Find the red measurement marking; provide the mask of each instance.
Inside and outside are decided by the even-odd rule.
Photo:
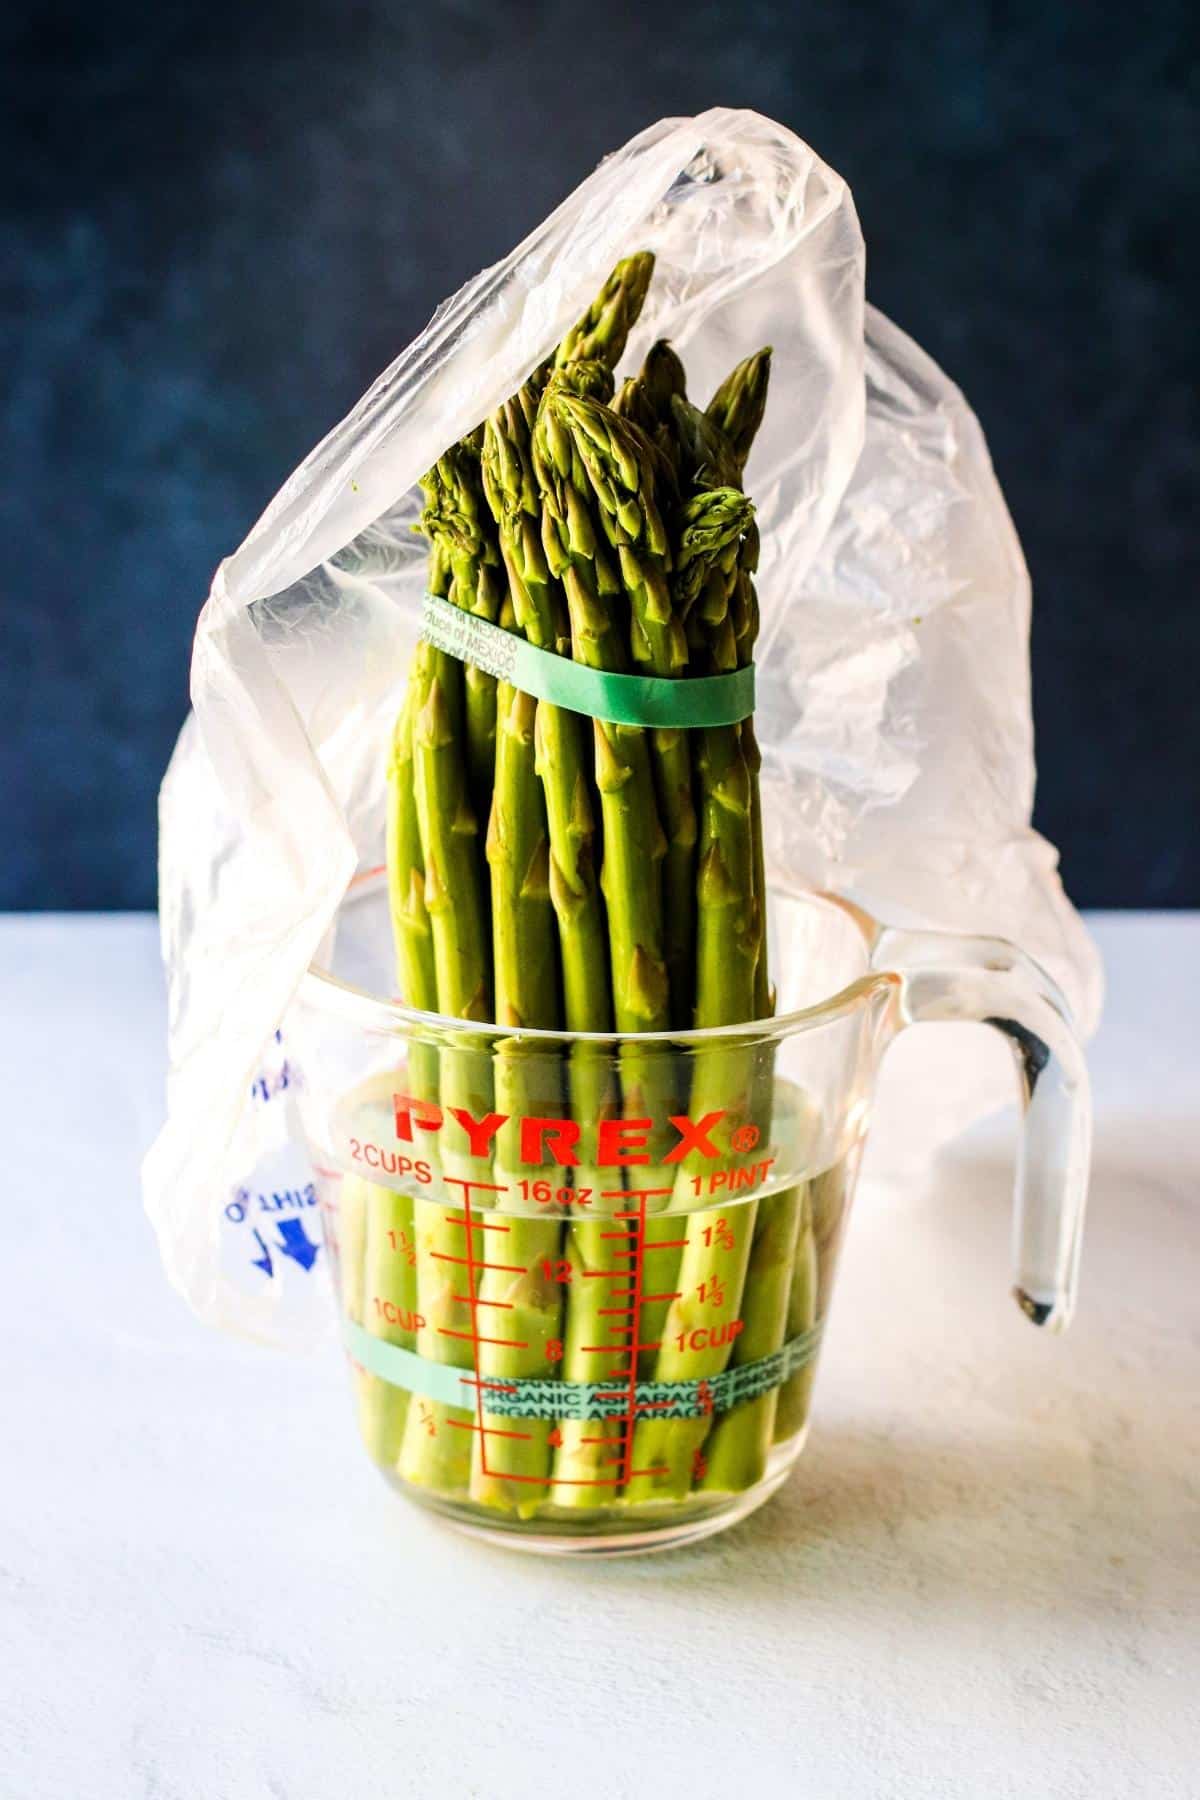
[[[454,1300],[472,1306],[484,1306],[498,1309],[513,1310],[513,1303],[470,1296],[453,1293],[450,1297]]]
[[[637,1382],[637,1350],[631,1347],[627,1391],[627,1415],[622,1456],[623,1480],[630,1480],[634,1439],[634,1428],[637,1412],[636,1386]],[[634,1337],[638,1335],[636,1327],[640,1327],[644,1261],[640,1254],[635,1261],[633,1272],[633,1296],[630,1302],[630,1318],[635,1328]],[[639,1198],[637,1223],[634,1228],[639,1251],[645,1250],[646,1195]]]
[[[669,1248],[679,1248],[686,1247],[687,1238],[678,1240],[662,1240],[645,1246],[646,1252]]]
[[[518,1391],[515,1384],[505,1383],[495,1378],[477,1378],[464,1374],[459,1377],[463,1384],[492,1392],[504,1394],[512,1394]]]
[[[475,1422],[469,1422],[454,1420],[447,1420],[449,1424],[455,1428],[478,1433],[485,1437],[491,1436],[526,1441],[532,1439],[533,1433],[508,1430],[487,1426],[483,1426]]]
[[[529,1348],[527,1341],[507,1340],[498,1338],[482,1336],[475,1330],[469,1331],[459,1331],[444,1327],[438,1327],[440,1334],[472,1342],[476,1344],[487,1344],[500,1347]]]
[[[674,1188],[650,1188],[608,1191],[603,1192],[603,1198],[631,1199],[642,1200],[658,1197],[669,1197],[674,1193]],[[614,1217],[621,1218],[638,1219],[641,1215],[636,1210],[625,1213],[614,1213]]]
[[[312,1164],[314,1172],[326,1179],[340,1182],[344,1177],[341,1171],[327,1169],[320,1165]]]
[[[507,1234],[509,1229],[506,1225],[478,1220],[470,1221],[470,1229],[474,1230],[491,1231]],[[464,1218],[447,1215],[446,1222],[453,1225],[468,1227],[468,1221]]]
[[[579,1438],[580,1444],[614,1445],[623,1443],[623,1437],[588,1436]]]
[[[474,1258],[469,1251],[467,1256],[463,1257],[441,1252],[430,1251],[431,1257],[466,1267],[472,1272],[480,1270],[491,1270],[525,1275],[528,1271],[524,1266],[499,1264]]]
[[[468,1290],[472,1297],[476,1296],[477,1290],[470,1192],[467,1187],[463,1200],[463,1220],[466,1228],[465,1235],[467,1278]],[[477,1379],[480,1373],[478,1310],[473,1304],[470,1308],[471,1331],[469,1335],[472,1346],[472,1365]],[[476,1421],[482,1434],[484,1430],[484,1414],[482,1386],[476,1380]],[[482,1472],[487,1474],[486,1435],[480,1435],[480,1464]]]
[[[508,1192],[506,1184],[496,1184],[468,1178],[460,1178],[446,1175],[442,1177],[446,1185],[461,1186],[466,1192],[464,1199],[464,1207],[469,1210],[469,1191],[474,1188],[499,1193],[504,1193]]]

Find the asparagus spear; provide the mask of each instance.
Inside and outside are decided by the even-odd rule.
[[[583,360],[598,359],[614,369],[622,356],[629,333],[641,312],[654,266],[653,253],[642,251],[622,260],[616,265],[599,294],[578,322],[565,334],[555,354],[554,363],[557,368]]]
[[[433,945],[425,894],[425,874],[416,804],[414,778],[412,689],[408,690],[393,735],[387,777],[386,858],[389,900],[401,994],[407,1006],[430,1011],[437,1007],[437,985]]]
[[[750,780],[736,726],[703,729],[696,758],[700,795],[700,868],[697,890],[696,1026],[700,1029],[744,1022],[753,1016],[755,970],[761,935],[753,908],[746,905],[752,891],[752,842],[750,824]],[[710,1208],[690,1214],[654,1373],[656,1380],[670,1381],[716,1375],[728,1362],[748,1267],[755,1206],[752,1200],[726,1210]],[[633,1459],[641,1473],[626,1489],[630,1502],[682,1498],[700,1467],[696,1459],[709,1427],[708,1420],[672,1420],[650,1417],[638,1422]],[[737,1039],[695,1052],[691,1110],[694,1118],[710,1111],[724,1111],[723,1129],[749,1121],[756,1091],[757,1061],[755,1045]],[[707,1176],[688,1160],[681,1164],[674,1205],[679,1210],[695,1205],[693,1180]]]
[[[470,438],[447,451],[419,483],[427,498],[420,525],[442,552],[440,557],[431,559],[431,578],[444,569],[450,578],[447,586],[432,588],[469,613],[496,623],[504,595],[500,560],[483,493],[478,445]],[[464,666],[467,752],[471,798],[477,817],[486,818],[493,785],[496,726],[496,679],[470,663]]]
[[[506,683],[499,683],[495,787],[486,849],[491,869],[496,1019],[502,1026],[550,1028],[559,1022],[558,972],[549,880],[549,851],[544,800],[535,767],[535,700]],[[478,1349],[479,1373],[498,1380],[555,1374],[548,1346],[561,1335],[562,1291],[554,1278],[563,1230],[557,1216],[518,1217],[520,1167],[517,1142],[520,1119],[561,1110],[560,1073],[554,1054],[515,1039],[498,1047],[495,1062],[496,1108],[510,1118],[497,1137],[494,1176],[505,1187],[503,1232],[489,1235],[493,1252],[479,1286],[483,1328]],[[528,1518],[547,1494],[551,1456],[549,1420],[497,1418],[485,1410],[472,1455],[471,1498]]]
[[[468,792],[463,668],[456,660],[425,642],[418,646],[412,670],[415,795],[425,866],[425,896],[433,943],[439,1011],[453,1018],[487,1020],[491,1009],[491,984],[477,825]],[[415,1204],[418,1309],[425,1322],[417,1331],[420,1354],[460,1367],[472,1367],[471,1337],[472,1323],[471,1298],[460,1262],[465,1242],[460,1207],[419,1199]],[[470,1414],[430,1402],[410,1407],[399,1470],[406,1479],[448,1494],[466,1489],[470,1464]],[[441,1051],[441,1098],[444,1107],[461,1106],[478,1118],[491,1109],[492,1085],[488,1054],[466,1040]],[[477,1171],[471,1160],[443,1151],[443,1175],[452,1179],[476,1179]]]
[[[416,1282],[412,1196],[386,1186],[346,1177],[338,1203],[344,1279],[356,1278],[357,1292],[350,1316],[374,1336],[409,1349],[415,1346]],[[388,771],[387,844],[388,888],[401,992],[408,1005],[425,1010],[436,1008],[437,998],[432,943],[424,894],[424,871],[414,797],[411,696],[407,696],[394,732]],[[394,1467],[400,1454],[410,1394],[364,1369],[356,1373],[360,1424],[370,1454],[382,1467]],[[436,1095],[436,1052],[412,1038],[409,1042],[407,1075],[409,1090],[416,1098]]]
[[[803,1187],[764,1196],[759,1202],[742,1310],[743,1328],[733,1347],[733,1363],[748,1362],[778,1349],[786,1337],[809,1328],[812,1255],[810,1213]],[[731,450],[739,476],[764,413],[771,355],[768,348],[738,364],[711,400],[702,427],[691,424],[691,442],[704,453],[710,474],[732,474],[725,450]],[[702,1485],[706,1491],[742,1491],[762,1478],[775,1430],[779,1390],[772,1390],[718,1418],[706,1448]],[[765,930],[765,877],[759,775],[761,760],[751,719],[740,726],[742,749],[750,774],[754,904],[763,934],[755,975],[755,1018],[766,1018],[775,1008],[769,976]],[[732,634],[732,658],[738,665],[750,661],[759,622],[753,583],[758,557],[758,529],[752,525],[741,541],[729,597],[727,631]],[[762,1058],[755,1114],[764,1130],[769,1122],[773,1087],[773,1057]],[[722,636],[722,649],[729,655],[729,637]],[[803,1384],[804,1370],[795,1379]]]
[[[572,393],[603,402],[613,395],[612,371],[643,302],[653,259],[644,253],[618,264],[598,299],[564,340],[548,378],[541,372],[484,427],[483,479],[509,579],[517,628],[535,645],[569,653],[570,640],[562,591],[547,567],[540,534],[541,505],[532,463],[531,431],[543,390]],[[594,869],[590,773],[583,722],[578,716],[542,702],[535,711],[535,767],[544,791],[550,849],[549,890],[559,929],[565,1022],[571,1032],[605,1031],[611,1023],[604,917]],[[562,1375],[584,1380],[589,1372],[584,1344],[595,1340],[596,1312],[606,1297],[582,1277],[582,1268],[612,1262],[612,1224],[586,1217],[573,1221],[568,1237],[568,1271],[574,1275],[573,1304],[563,1336]],[[572,1051],[570,1082],[572,1111],[581,1124],[582,1165],[574,1173],[575,1193],[601,1211],[599,1173],[587,1163],[599,1120],[613,1110],[616,1099],[604,1054],[582,1044]],[[568,1505],[590,1504],[598,1459],[587,1427],[567,1420],[557,1434],[555,1501]],[[562,1269],[553,1255],[548,1224],[531,1226],[548,1241],[530,1247],[530,1267]],[[550,1317],[554,1300],[544,1295],[543,1315]]]
[[[764,416],[768,389],[772,351],[769,345],[738,364],[718,387],[706,409],[706,417],[721,433],[736,459],[740,470],[744,469],[751,448]]]
[[[691,1025],[695,911],[695,861],[697,832],[690,750],[685,732],[677,728],[659,728],[652,735],[658,797],[668,846],[664,866],[665,954],[672,997],[672,1023],[683,1030]],[[637,426],[650,450],[656,490],[661,494],[674,527],[679,504],[680,478],[678,448],[671,415],[672,398],[687,392],[683,366],[669,344],[661,340],[652,347],[637,377],[624,383],[614,409]],[[679,618],[672,617],[670,639],[659,646],[661,654],[644,657],[654,674],[681,673],[688,659],[688,643]],[[642,643],[654,647],[648,633],[642,633]]]
[[[665,852],[645,731],[597,719],[594,723],[595,762],[604,831],[604,859],[601,884],[606,901],[617,1029],[622,1032],[662,1030],[669,1026],[669,996],[663,952],[661,862]],[[615,601],[623,591],[615,561],[605,552],[597,522],[598,506],[586,459],[606,425],[619,423],[607,409],[568,393],[548,391],[538,414],[533,439],[534,471],[542,499],[543,538],[549,570],[564,583],[575,659],[595,668],[622,671],[628,669],[628,657],[617,627]],[[636,459],[625,444],[617,446],[635,488],[638,478]],[[624,502],[625,530],[638,529],[636,499]]]
[[[759,1200],[743,1307],[743,1330],[734,1345],[732,1360],[736,1364],[772,1353],[790,1336],[809,1329],[814,1321],[812,1275],[815,1268],[808,1183],[765,1196]],[[744,1491],[763,1477],[770,1446],[778,1436],[776,1412],[781,1390],[773,1389],[732,1409],[716,1421],[705,1455],[706,1468],[701,1485],[708,1491]],[[743,749],[751,775],[756,905],[764,890],[757,746],[746,720],[742,728]],[[770,1119],[775,1059],[769,1054],[762,1059],[756,1113],[765,1131]],[[756,975],[756,1017],[765,1018],[775,1009],[768,976],[765,937]],[[804,1369],[795,1376],[797,1401],[808,1374]]]
[[[562,966],[564,1023],[571,1032],[604,1032],[611,1028],[606,925],[594,866],[595,831],[584,723],[579,715],[542,702],[536,707],[536,769],[544,790],[550,848],[549,891],[557,922]],[[532,466],[531,435],[538,395],[532,383],[487,422],[483,468],[489,502],[497,522],[519,628],[538,647],[570,650],[562,591],[549,572],[541,542],[540,503]],[[590,1162],[598,1121],[614,1110],[616,1099],[605,1052],[584,1044],[573,1046],[569,1075],[571,1110],[582,1128],[574,1186],[594,1216],[574,1218],[567,1233],[568,1305],[560,1373],[566,1380],[585,1381],[592,1374],[587,1346],[596,1342],[607,1297],[599,1273],[618,1269],[615,1228],[599,1195],[605,1183]],[[593,1505],[605,1460],[600,1431],[581,1422],[563,1421],[554,1463],[556,1505]]]
[[[693,498],[681,511],[674,583],[677,609],[682,616],[694,616],[696,595],[716,590],[719,601],[708,604],[705,617],[713,621],[709,629],[714,644],[725,623],[726,595],[733,578],[729,566],[736,560],[737,544],[751,523],[752,509],[745,497],[732,488],[705,491]],[[655,1264],[654,1297],[644,1307],[642,1339],[647,1345],[662,1341],[667,1323],[669,1300],[677,1286],[680,1257],[657,1253]],[[695,1195],[688,1185],[706,1171],[691,1157],[679,1174],[673,1207],[681,1208],[694,1203]],[[673,1213],[650,1225],[647,1237],[649,1245],[678,1238],[678,1222]],[[696,732],[697,761],[710,741]],[[698,1087],[693,1097],[701,1112],[705,1109],[705,1093]],[[710,649],[705,666],[723,667]],[[652,1375],[656,1365],[650,1359],[644,1371]],[[714,1104],[724,1107],[727,1101],[718,1095]]]
[[[697,733],[702,846],[697,886],[696,1028],[737,1023],[754,1019],[767,991],[761,874],[756,884],[755,779],[742,729],[731,725]],[[755,1282],[747,1287],[758,1207],[752,1200],[729,1209],[692,1212],[653,1374],[662,1381],[720,1373],[732,1354],[748,1358],[783,1330],[796,1230],[793,1204],[770,1203],[754,1261]],[[713,672],[736,665],[752,644],[752,634],[733,629],[734,594],[753,600],[753,589],[740,587],[739,554],[751,528],[750,506],[737,491],[742,465],[731,440],[675,391],[670,400],[682,478],[694,495],[684,506],[676,582],[680,608],[697,626],[695,639]],[[721,1109],[733,1143],[740,1125],[756,1124],[768,1100],[770,1057],[761,1045],[733,1040],[696,1053],[691,1102],[693,1117]],[[710,1423],[646,1419],[638,1427],[635,1454],[638,1467],[663,1473],[641,1475],[627,1490],[631,1502],[679,1497],[709,1470],[701,1451]],[[674,1205],[678,1210],[695,1207],[695,1182],[706,1174],[688,1161],[680,1170]],[[741,383],[742,395],[757,397],[762,375]],[[717,1474],[723,1475],[728,1456],[722,1451]]]
[[[575,658],[591,667],[624,672],[631,658],[620,628],[622,586],[616,565],[605,549],[595,484],[604,485],[604,466],[593,453],[594,438],[613,431],[615,457],[622,459],[626,488],[622,529],[632,537],[643,516],[629,489],[641,487],[642,469],[626,426],[606,410],[564,394],[548,392],[538,416],[533,443],[535,472],[543,502],[543,532],[549,567],[564,582]],[[599,792],[604,842],[601,885],[606,904],[615,1027],[621,1033],[662,1031],[670,1026],[671,1000],[664,951],[662,862],[667,850],[659,815],[648,734],[638,728],[597,720],[593,725],[596,785]],[[621,1068],[624,1112],[629,1117],[663,1121],[674,1109],[674,1084],[670,1058],[655,1048],[624,1049]],[[612,1353],[580,1373],[599,1378],[616,1377],[628,1364],[630,1333],[611,1329],[591,1342],[612,1344]],[[577,1239],[580,1263],[607,1273],[628,1240],[625,1235],[611,1239],[609,1260],[602,1260],[603,1239],[597,1234],[594,1246]],[[638,1171],[639,1188],[667,1189],[670,1174],[652,1165]],[[594,1431],[587,1436],[610,1439],[610,1432]],[[598,1289],[609,1284],[594,1279],[586,1285]],[[593,473],[589,473],[585,452],[592,455]]]
[[[637,375],[624,382],[614,401],[614,410],[638,426],[653,449],[656,484],[661,497],[660,503],[673,529],[682,494],[679,446],[672,413],[673,399],[678,396],[686,399],[686,377],[682,363],[668,342],[660,339],[651,347]]]

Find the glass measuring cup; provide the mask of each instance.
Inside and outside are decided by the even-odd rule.
[[[829,897],[771,895],[772,967],[781,973],[776,1018],[717,1031],[620,1037],[506,1030],[424,1014],[373,996],[391,989],[393,961],[385,884],[376,875],[353,885],[324,956],[305,978],[293,1022],[305,1075],[299,1101],[316,1171],[364,1445],[388,1479],[410,1497],[478,1535],[543,1551],[601,1553],[686,1543],[745,1516],[780,1486],[803,1447],[818,1349],[882,1053],[909,1023],[963,1019],[989,1024],[1012,1043],[1024,1116],[1014,1216],[1015,1297],[1033,1323],[1061,1329],[1072,1311],[1091,1146],[1087,1073],[1061,997],[1039,967],[1003,941],[889,929]]]

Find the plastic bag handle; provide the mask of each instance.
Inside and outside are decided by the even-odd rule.
[[[1067,1326],[1074,1310],[1090,1162],[1092,1130],[1090,1088],[1086,1063],[1061,991],[1035,962],[1006,940],[882,928],[873,945],[872,966],[895,973],[900,981],[898,1000],[901,1025],[947,1021],[983,1022],[1003,1034],[1014,1050],[1023,1115],[1015,1188],[1013,1229],[1014,1297],[1031,1322],[1058,1332]]]

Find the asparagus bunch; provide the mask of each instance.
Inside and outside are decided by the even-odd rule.
[[[389,767],[388,873],[400,985],[409,1003],[462,1023],[436,1053],[419,1042],[409,1050],[410,1093],[453,1112],[504,1116],[485,1161],[443,1148],[435,1198],[347,1184],[342,1233],[344,1305],[368,1330],[489,1379],[594,1381],[714,1376],[733,1358],[754,1361],[812,1322],[817,1290],[812,1202],[797,1190],[720,1209],[699,1199],[712,1160],[668,1160],[671,1116],[722,1114],[723,1171],[750,1160],[737,1127],[769,1119],[773,1053],[760,1031],[718,1039],[685,1058],[669,1041],[671,1031],[749,1024],[770,1015],[758,755],[752,724],[652,731],[566,712],[423,643],[415,655]],[[547,364],[423,479],[431,590],[468,612],[593,669],[667,677],[725,672],[750,662],[757,628],[757,534],[741,478],[767,400],[769,350],[740,363],[702,411],[690,403],[679,356],[659,342],[617,393],[613,376],[645,297],[653,260],[643,253],[622,262]],[[675,1502],[694,1491],[739,1491],[760,1479],[777,1421],[777,1391],[711,1419],[645,1419],[623,1433],[595,1421],[516,1419],[417,1401],[360,1372],[362,1427],[377,1461],[441,1496],[508,1513]],[[575,1166],[528,1167],[519,1121],[565,1113],[578,1125]],[[623,1169],[599,1166],[598,1131],[621,1115],[646,1146],[640,1164]],[[618,1069],[605,1049],[575,1034],[665,1034],[624,1048]],[[624,1307],[612,1296],[626,1293],[636,1234],[650,1279]],[[781,1418],[790,1431],[803,1422],[808,1390],[791,1383]],[[497,1204],[500,1253],[484,1255],[488,1205]],[[569,1052],[523,1034],[531,1028],[573,1034]],[[511,1032],[485,1049],[471,1022]],[[540,1187],[567,1197],[565,1207],[527,1197]],[[466,1232],[480,1235],[464,1269]]]

